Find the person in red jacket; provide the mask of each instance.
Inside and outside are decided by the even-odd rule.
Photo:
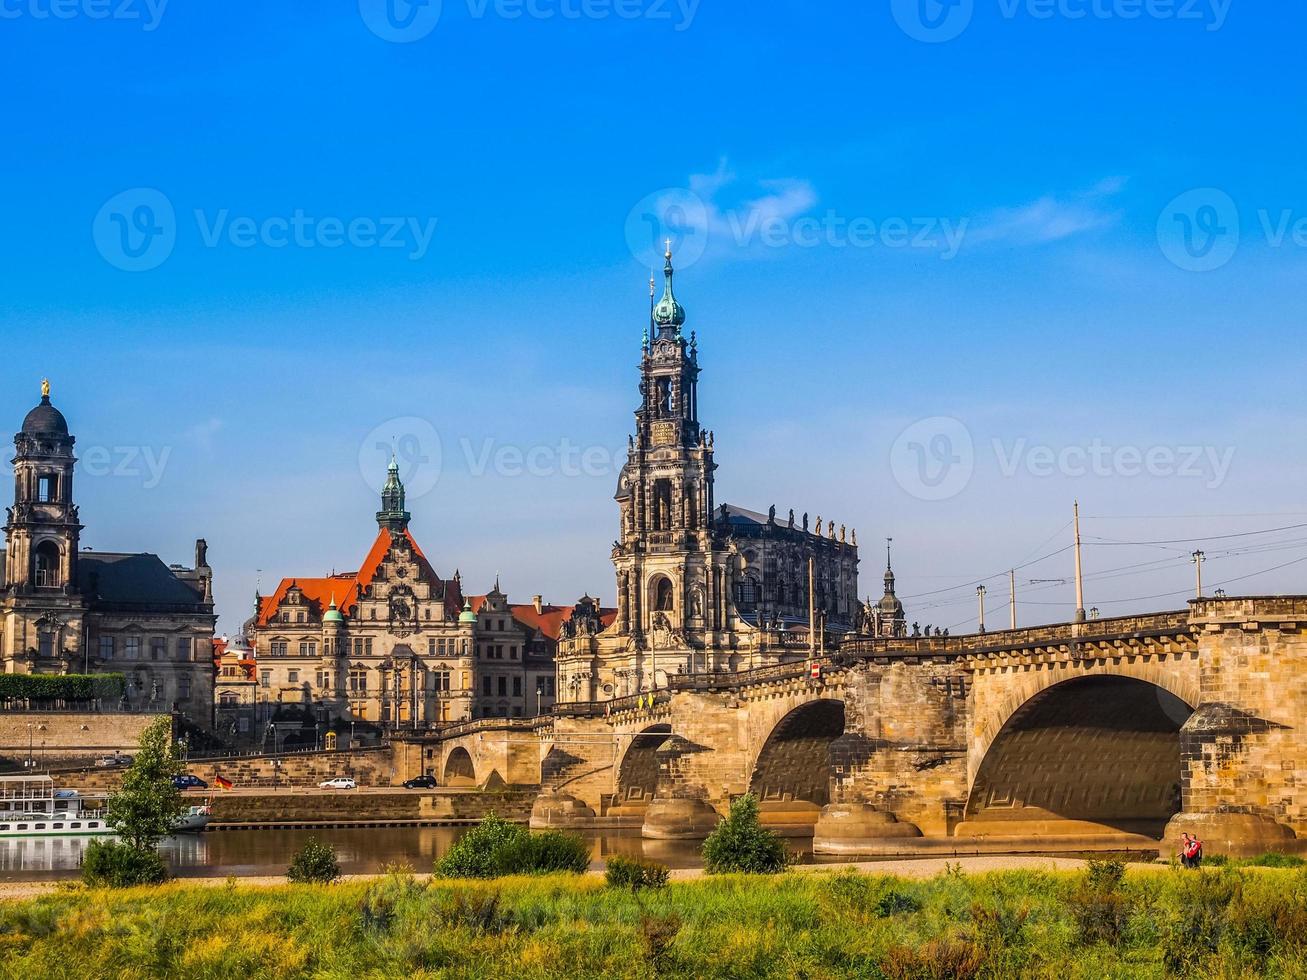
[[[1185,868],[1196,869],[1200,867],[1202,859],[1202,842],[1197,836],[1186,833],[1182,835],[1181,862]]]

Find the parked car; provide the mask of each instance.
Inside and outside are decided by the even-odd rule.
[[[133,760],[130,755],[120,754],[115,754],[99,758],[95,762],[95,766],[101,768],[111,768],[124,767],[130,765]]]
[[[197,789],[208,789],[208,783],[199,777],[189,774],[182,774],[173,778],[173,784],[178,790]]]
[[[411,789],[432,789],[438,786],[436,779],[430,775],[420,775],[406,781],[402,784],[404,788]]]
[[[324,789],[349,790],[357,789],[357,784],[354,779],[346,777],[339,777],[319,782],[319,788]]]

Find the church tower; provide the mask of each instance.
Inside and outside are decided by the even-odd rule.
[[[43,381],[41,402],[29,412],[14,439],[16,452],[12,461],[15,477],[13,506],[7,509],[4,590],[11,597],[9,621],[3,624],[8,655],[24,655],[30,660],[53,661],[80,647],[82,604],[78,591],[78,551],[81,526],[73,499],[74,439],[61,412],[51,404],[49,381]],[[56,664],[48,662],[41,665],[46,670],[58,669]]]
[[[686,312],[675,297],[672,255],[669,242],[665,265],[663,297],[651,310],[652,337],[646,332],[640,366],[641,405],[635,413],[636,429],[629,442],[627,462],[621,473],[616,498],[620,511],[620,536],[613,551],[618,593],[618,632],[631,639],[636,650],[655,644],[666,650],[666,660],[655,668],[662,674],[692,667],[693,650],[704,648],[707,633],[724,628],[728,608],[721,557],[715,551],[712,525],[714,464],[712,438],[700,425],[697,387],[700,372],[696,340],[682,335]],[[647,685],[652,664],[635,669]]]
[[[399,476],[399,466],[396,458],[392,454],[392,459],[388,467],[387,480],[382,491],[382,506],[376,517],[379,526],[400,534],[406,530],[411,519],[411,514],[405,510],[405,490]]]

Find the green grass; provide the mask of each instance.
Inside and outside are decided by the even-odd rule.
[[[1132,870],[1121,880],[1075,873],[1016,871],[973,876],[954,873],[921,882],[846,872],[712,877],[655,890],[608,889],[599,877],[564,876],[419,883],[403,873],[366,883],[260,889],[239,886],[199,887],[182,883],[117,891],[68,888],[34,900],[0,903],[0,978],[260,978],[605,977],[758,977],[1021,978],[1307,977],[1307,870],[1224,869],[1198,872]]]

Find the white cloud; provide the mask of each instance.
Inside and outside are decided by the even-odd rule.
[[[1020,245],[1036,245],[1059,241],[1116,225],[1120,220],[1121,212],[1111,207],[1111,200],[1124,189],[1126,178],[1111,177],[1100,181],[1088,190],[1066,197],[1047,195],[1028,203],[1014,207],[996,209],[973,222],[967,236],[970,243],[1002,243]]]

